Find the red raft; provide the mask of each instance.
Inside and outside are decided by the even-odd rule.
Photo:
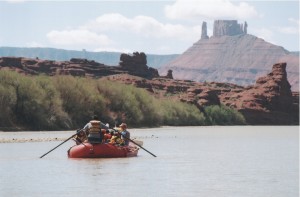
[[[127,146],[118,146],[107,143],[99,144],[81,143],[83,144],[76,145],[72,147],[68,150],[68,157],[71,158],[109,158],[128,157],[132,157],[137,156],[139,148],[138,147],[131,144],[131,143]]]

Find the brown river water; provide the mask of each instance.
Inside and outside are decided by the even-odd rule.
[[[196,197],[200,196],[207,197],[299,197],[299,126],[244,126],[223,127],[168,127],[145,129],[130,129],[131,137],[144,141],[144,148],[158,156],[154,157],[140,148],[138,157],[128,158],[106,159],[69,159],[66,152],[74,143],[71,139],[41,159],[39,157],[53,148],[72,135],[75,131],[47,132],[0,132],[0,197],[25,196],[31,197],[42,196],[55,196],[78,197],[84,196],[137,197]]]

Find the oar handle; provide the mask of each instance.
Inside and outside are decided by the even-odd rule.
[[[141,146],[129,138],[121,134],[125,139],[127,139],[136,145],[144,150],[150,154],[155,157],[158,157],[152,153]],[[119,133],[121,133],[117,130],[113,129],[115,131]]]

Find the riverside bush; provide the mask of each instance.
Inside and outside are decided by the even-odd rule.
[[[139,126],[159,126],[161,123],[161,116],[157,100],[152,96],[144,89],[139,89],[131,85],[127,85],[121,84],[117,82],[113,82],[104,80],[98,80],[97,87],[99,93],[105,97],[107,102],[107,107],[116,115],[115,119],[118,119],[117,122],[121,122],[125,119],[128,124]]]
[[[8,126],[12,126],[14,117],[12,116],[14,115],[13,110],[14,106],[16,102],[16,98],[15,91],[13,88],[13,87],[2,84],[0,84],[0,110],[1,108],[0,117],[0,125]]]
[[[52,87],[51,89],[51,80],[47,77],[31,77],[8,71],[1,71],[0,74],[1,97],[6,98],[6,101],[2,99],[1,105],[6,105],[0,113],[0,117],[5,117],[6,122],[1,122],[1,127],[9,127],[15,125],[36,130],[39,129],[45,129],[47,130],[68,127],[65,123],[67,116],[61,108],[58,95],[53,94],[57,91]],[[2,95],[3,92],[6,95]]]
[[[214,106],[209,106],[205,108],[205,111],[207,115],[208,123],[208,124],[217,125],[242,125],[246,124],[246,122],[242,114],[235,110],[223,105],[220,106],[216,105],[212,105]]]
[[[189,104],[176,101],[168,100],[162,100],[161,105],[163,113],[163,122],[165,125],[176,126],[197,125],[205,125],[205,118],[203,114],[198,110],[196,106]]]
[[[73,127],[82,127],[85,122],[89,121],[93,114],[101,115],[105,108],[104,103],[104,99],[101,95],[97,93],[97,90],[94,81],[95,80],[83,78],[77,78],[70,76],[54,76],[52,80],[57,91],[59,92],[62,103],[63,110],[67,113],[69,117],[72,121]]]
[[[113,124],[117,122],[125,121],[132,127],[146,126],[151,127],[165,125],[175,126],[194,125],[208,125],[215,124],[222,125],[245,124],[245,120],[241,114],[234,110],[224,106],[211,106],[205,108],[205,117],[196,106],[189,104],[167,99],[157,99],[144,89],[137,88],[131,85],[127,85],[102,79],[97,80],[93,79],[68,76],[56,76],[52,77],[40,75],[41,76],[27,76],[15,72],[0,70],[0,128],[13,127],[20,127],[25,129],[40,130],[53,130],[82,128],[85,123],[89,121],[92,115],[97,114],[103,122]]]
[[[53,80],[49,77],[39,77],[41,76],[37,77],[35,81],[40,88],[41,90],[40,94],[40,98],[42,99],[41,109],[41,113],[39,115],[40,122],[46,121],[45,123],[47,127],[50,127],[47,129],[60,129],[58,128],[68,129],[72,127],[72,121],[69,116],[65,111],[63,108],[63,104],[59,93],[54,85]]]

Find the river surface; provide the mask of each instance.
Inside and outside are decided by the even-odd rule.
[[[293,126],[276,127],[270,126],[235,126],[233,127],[168,127],[148,129],[131,129],[131,137],[144,141],[144,147],[158,157],[153,156],[141,149],[139,151],[138,157],[110,159],[68,159],[67,151],[74,143],[71,139],[41,159],[39,157],[61,143],[61,140],[49,141],[14,143],[0,143],[0,197],[26,196],[31,197],[47,196],[51,197],[55,196],[78,197],[84,196],[135,197],[222,197],[299,197],[299,126]],[[65,132],[0,132],[0,139],[26,138],[30,139],[51,138],[67,138],[74,134],[74,130]]]

